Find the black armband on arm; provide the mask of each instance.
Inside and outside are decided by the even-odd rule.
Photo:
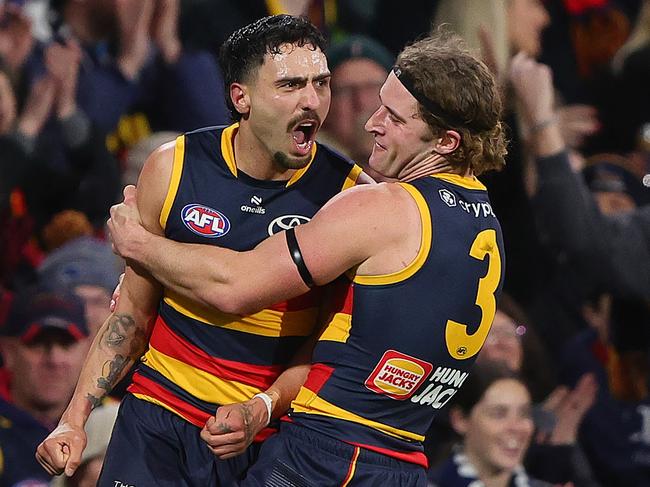
[[[314,287],[315,284],[311,275],[305,263],[295,235],[295,228],[290,228],[285,233],[286,235],[287,245],[292,259],[297,268],[300,275],[305,284],[310,288]]]

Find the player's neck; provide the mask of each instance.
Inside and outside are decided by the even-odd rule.
[[[442,173],[456,174],[462,177],[472,177],[473,174],[470,168],[464,169],[454,167],[443,157],[438,154],[433,154],[422,160],[418,160],[405,165],[399,173],[399,180],[406,182],[412,181],[419,178]]]
[[[273,156],[260,141],[245,123],[240,123],[239,129],[235,135],[233,145],[235,159],[235,163],[238,169],[252,177],[259,180],[289,180],[296,170],[288,169],[282,166],[274,160]]]

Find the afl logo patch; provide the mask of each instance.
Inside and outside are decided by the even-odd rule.
[[[365,386],[370,390],[377,393],[386,395],[397,400],[404,400],[410,397],[427,378],[430,374],[433,368],[432,364],[393,350],[388,350],[384,354],[378,364],[365,382]]]
[[[300,215],[285,215],[279,217],[275,219],[269,224],[268,229],[268,233],[270,237],[275,234],[289,229],[308,222],[310,221],[310,218]]]
[[[209,207],[198,204],[188,204],[181,210],[181,218],[185,226],[194,233],[207,238],[217,238],[226,235],[230,229],[230,223],[227,217],[222,213]]]

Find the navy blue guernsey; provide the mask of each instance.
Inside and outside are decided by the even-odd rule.
[[[245,401],[269,387],[284,369],[299,346],[314,330],[320,303],[319,290],[315,289],[300,297],[279,303],[250,316],[230,315],[217,310],[205,308],[165,289],[148,349],[129,389],[135,396],[160,405],[201,428],[218,405]],[[202,129],[177,138],[170,187],[159,219],[167,238],[183,242],[211,244],[239,251],[250,250],[269,236],[309,220],[334,195],[355,184],[360,168],[322,145],[314,146],[310,163],[295,173],[289,181],[259,181],[239,172],[234,161],[233,142],[238,126]]]
[[[504,269],[503,244],[500,226],[492,211],[485,187],[477,179],[448,174],[440,174],[400,185],[415,199],[420,212],[422,231],[421,247],[415,260],[399,272],[380,276],[356,276],[342,283],[328,325],[315,348],[312,367],[308,379],[294,402],[288,420],[351,444],[407,461],[426,466],[422,442],[434,416],[454,395],[462,385],[489,331],[496,309],[496,300],[501,291]]]

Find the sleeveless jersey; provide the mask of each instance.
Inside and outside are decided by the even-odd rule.
[[[357,446],[426,466],[422,442],[435,414],[451,399],[468,376],[468,371],[488,334],[496,309],[496,298],[501,289],[504,269],[502,236],[499,224],[492,211],[485,187],[477,179],[448,174],[420,178],[409,184],[401,183],[417,203],[421,217],[422,233],[421,247],[415,260],[399,272],[380,276],[355,276],[352,282],[344,279],[327,325],[315,348],[312,367],[307,380],[293,403],[287,420]],[[400,222],[385,222],[396,226]]]
[[[165,289],[147,350],[128,390],[139,398],[160,405],[199,427],[215,412],[217,406],[249,400],[254,394],[266,390],[285,368],[294,353],[314,329],[320,304],[319,290],[315,289],[305,295],[276,305],[249,316],[233,315],[201,306]],[[203,129],[180,136],[176,142],[170,187],[159,218],[166,237],[181,242],[211,244],[239,251],[250,250],[270,235],[307,221],[331,198],[342,190],[354,185],[361,169],[324,146],[313,147],[310,164],[295,173],[289,181],[263,181],[254,179],[237,170],[232,143],[239,125],[232,126]]]

